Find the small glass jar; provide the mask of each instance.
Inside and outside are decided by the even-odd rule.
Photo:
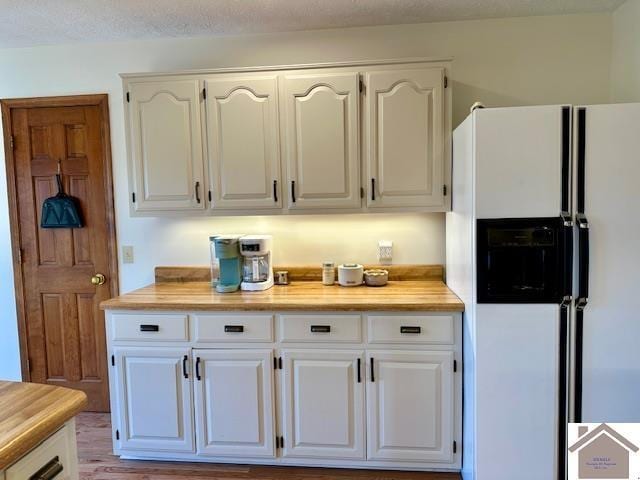
[[[322,267],[322,284],[327,286],[334,285],[335,281],[335,266],[334,262],[323,262]]]

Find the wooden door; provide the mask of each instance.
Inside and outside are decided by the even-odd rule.
[[[282,417],[284,421],[284,444],[283,455],[290,457],[353,459],[363,459],[365,455],[364,402],[364,368],[362,351],[332,350],[283,350],[284,370]]]
[[[445,134],[444,129],[444,68],[426,68],[422,69],[369,72],[365,75],[366,134],[367,202],[368,207],[444,207]]]
[[[201,95],[198,80],[166,80],[157,82],[131,83],[127,86],[129,97],[129,152],[132,165],[131,199],[134,212],[203,210],[205,206],[203,191],[204,168],[201,136],[200,103]]]
[[[193,357],[196,365],[195,396],[197,443],[197,454],[207,456],[270,457],[275,457],[275,442],[273,400],[273,350],[221,350],[194,350]]]
[[[278,130],[277,77],[273,76],[246,77],[238,76],[218,76],[204,81],[207,94],[206,107],[207,155],[210,177],[211,207],[215,209],[249,209],[280,208],[282,204],[280,177],[280,156]]]
[[[3,101],[7,155],[7,165],[15,279],[24,380],[84,390],[89,398],[88,410],[109,411],[109,404],[104,315],[98,303],[117,294],[117,271],[110,159],[107,99],[106,95],[78,97]],[[55,176],[59,163],[65,191],[79,200],[84,227],[75,229],[42,229],[40,225],[43,200],[57,193]],[[91,280],[97,273],[105,276],[104,284],[94,285]]]
[[[412,352],[369,351],[367,355],[368,376],[367,387],[367,436],[368,458],[376,460],[438,462],[453,463],[454,418],[453,373],[453,352]]]
[[[192,411],[193,407],[191,374],[189,370],[190,348],[137,347],[114,349],[116,368],[116,384],[119,409],[118,415],[119,449],[146,450],[157,452],[194,452],[194,446]]]
[[[282,105],[284,113],[283,136],[287,168],[289,209],[320,208],[360,208],[359,127],[359,77],[357,72],[343,73],[316,73],[297,75],[285,75],[283,83]]]

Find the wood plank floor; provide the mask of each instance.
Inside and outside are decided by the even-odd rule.
[[[249,480],[375,480],[460,480],[460,476],[456,474],[380,471],[289,467],[271,467],[263,466],[157,462],[121,460],[111,454],[110,419],[109,414],[83,413],[77,416],[78,444],[80,467],[80,480],[230,480],[234,479]]]

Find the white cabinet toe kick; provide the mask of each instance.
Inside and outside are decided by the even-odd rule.
[[[124,458],[231,463],[278,464],[355,468],[378,468],[404,470],[458,471],[461,466],[462,368],[461,313],[407,312],[357,313],[347,312],[275,312],[159,312],[110,310],[106,311],[114,453]]]

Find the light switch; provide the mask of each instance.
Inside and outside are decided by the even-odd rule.
[[[124,264],[129,264],[134,263],[134,257],[133,246],[123,246],[122,249],[122,260]]]

